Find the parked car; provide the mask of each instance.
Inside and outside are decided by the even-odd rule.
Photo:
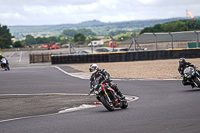
[[[103,47],[105,48],[99,48],[94,51],[98,52],[116,52],[127,51],[129,50],[126,48],[114,48],[114,51],[113,50],[113,48],[107,47]]]
[[[95,50],[95,51],[99,53],[100,52],[112,52],[113,48],[107,47],[101,47],[103,48],[99,48]]]
[[[40,47],[45,48],[49,48],[50,47],[52,49],[60,49],[60,46],[53,44],[44,44]]]
[[[91,50],[81,50],[75,53],[76,54],[86,54],[91,53]],[[98,53],[95,51],[93,51],[93,53]]]
[[[128,48],[114,48],[114,52],[115,52],[128,51]]]
[[[60,46],[54,45],[53,46],[52,44],[51,49],[60,49]]]
[[[63,43],[62,48],[68,48],[69,46],[69,44],[64,44]]]

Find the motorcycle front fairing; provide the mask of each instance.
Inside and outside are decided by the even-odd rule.
[[[106,100],[107,98],[109,102],[114,101],[115,101],[116,97],[115,99],[115,91],[106,83],[104,83],[100,85],[95,85],[94,88],[94,93],[99,96],[96,97],[100,97],[105,96]],[[97,98],[98,100],[100,99],[98,98]],[[115,104],[115,102],[112,103]]]
[[[116,99],[115,94],[115,90],[110,87],[107,83],[103,83],[105,84],[102,84],[103,88],[105,89],[108,96],[114,101]]]

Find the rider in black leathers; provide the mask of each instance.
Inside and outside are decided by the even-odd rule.
[[[182,84],[186,86],[187,85],[191,85],[193,89],[194,87],[194,83],[187,82],[186,78],[184,76],[184,69],[190,66],[194,68],[199,74],[200,72],[199,70],[196,70],[196,66],[189,62],[188,61],[187,63],[185,58],[180,58],[179,61],[179,65],[178,70],[181,76],[182,78],[183,76]]]
[[[119,90],[116,84],[112,83],[112,81],[110,79],[110,74],[105,71],[107,70],[103,69],[99,69],[97,65],[95,64],[91,64],[89,68],[89,70],[92,74],[90,80],[90,94],[93,90],[93,88],[96,83],[99,84],[104,83],[108,83],[110,87],[114,89],[117,94],[123,99],[126,97],[119,91]]]

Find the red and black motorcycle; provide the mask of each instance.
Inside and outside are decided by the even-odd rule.
[[[126,99],[122,99],[121,97],[116,94],[115,90],[111,88],[108,84],[109,83],[103,83],[99,85],[96,85],[94,86],[92,91],[90,93],[94,91],[95,95],[96,93],[97,99],[98,100],[104,105],[104,106],[107,110],[112,111],[115,109],[113,108],[117,108],[121,107],[119,108],[126,109],[128,107],[128,103]]]

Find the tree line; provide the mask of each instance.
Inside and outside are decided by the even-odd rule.
[[[13,45],[15,47],[23,47],[24,45],[31,46],[29,45],[40,44],[49,44],[51,42],[60,42],[58,43],[63,44],[68,43],[68,39],[67,41],[66,38],[70,39],[71,43],[77,45],[81,45],[90,43],[91,40],[87,37],[90,36],[91,36],[91,39],[94,40],[101,40],[97,38],[96,39],[96,34],[89,29],[80,29],[76,30],[72,29],[67,29],[69,30],[63,30],[62,34],[61,35],[57,37],[53,36],[49,37],[39,37],[35,38],[31,35],[26,35],[25,40],[20,41],[16,41]],[[112,35],[116,41],[122,41],[130,38],[131,37],[130,34],[132,33],[128,32],[128,33],[124,31],[117,31],[116,33],[113,31],[112,30],[110,35],[109,33],[109,36]],[[108,36],[107,38],[109,38]]]
[[[200,30],[200,20],[194,20],[188,19],[190,20],[185,19],[183,20],[178,20],[165,23],[161,24],[156,24],[152,27],[147,27],[142,30],[141,30],[140,34],[147,32],[174,32],[185,31],[189,31]]]

